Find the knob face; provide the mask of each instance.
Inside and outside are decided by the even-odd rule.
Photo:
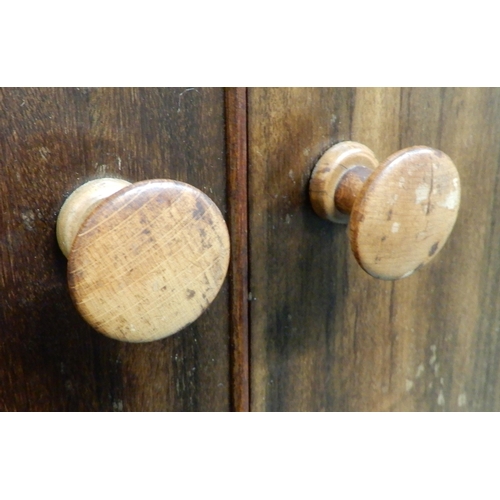
[[[68,261],[68,282],[73,301],[82,315],[95,329],[112,338],[130,342],[142,342],[156,340],[171,335],[196,320],[215,298],[225,278],[229,261],[229,234],[221,212],[211,199],[198,189],[185,183],[168,180],[153,180],[136,183],[124,188],[97,204],[82,224],[71,248]]]
[[[365,271],[377,278],[392,280],[407,277],[434,258],[445,242],[451,232],[457,217],[460,199],[460,184],[459,175],[454,164],[448,156],[442,152],[425,146],[417,146],[399,151],[382,163],[368,179],[354,202],[349,224],[349,232],[352,249],[357,260]]]

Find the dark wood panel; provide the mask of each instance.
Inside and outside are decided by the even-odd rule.
[[[249,94],[249,172],[251,269],[251,392],[253,410],[308,410],[369,411],[380,410],[449,411],[500,410],[500,171],[500,89],[390,89],[334,89],[252,89]],[[349,249],[346,227],[320,220],[311,210],[307,190],[310,172],[318,158],[330,146],[345,139],[365,143],[381,160],[402,147],[425,144],[443,150],[455,161],[462,180],[462,203],[456,227],[441,253],[431,264],[410,277],[393,283],[376,280],[361,271]]]
[[[170,178],[190,183],[206,192],[225,213],[226,209],[226,171],[224,123],[224,95],[222,89],[120,89],[75,88],[71,89],[5,89],[0,92],[0,279],[1,300],[0,321],[0,410],[110,411],[115,410],[228,410],[230,405],[229,324],[228,287],[227,282],[213,304],[193,325],[168,339],[148,344],[125,344],[107,338],[93,331],[76,313],[67,291],[66,262],[56,244],[55,225],[57,214],[65,198],[74,188],[93,178],[115,175],[133,181],[155,178]]]

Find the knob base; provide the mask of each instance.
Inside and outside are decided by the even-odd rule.
[[[72,246],[78,232],[84,221],[98,203],[127,186],[131,185],[131,183],[122,179],[112,178],[102,178],[87,182],[72,192],[63,205],[58,216],[56,228],[57,240],[60,248],[64,255],[68,258]]]
[[[348,171],[357,167],[363,167],[371,172],[376,169],[379,163],[374,154],[371,150],[362,144],[352,141],[345,141],[339,143],[327,150],[319,160],[313,170],[309,186],[309,193],[312,206],[315,212],[321,217],[337,223],[347,224],[349,220],[349,214],[344,212],[341,207],[335,201],[335,195],[338,187],[342,179]]]

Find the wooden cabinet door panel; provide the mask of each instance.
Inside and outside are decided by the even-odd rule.
[[[244,90],[200,89],[5,89],[0,92],[0,332],[0,410],[118,411],[123,410],[210,410],[247,409],[247,372],[251,368],[251,410],[264,410],[499,410],[499,262],[498,182],[500,115],[499,89],[338,89],[248,89],[248,104]],[[124,344],[106,338],[92,330],[75,311],[66,289],[66,261],[55,244],[55,221],[62,202],[71,191],[86,180],[111,175],[133,181],[156,177],[183,180],[205,191],[227,215],[233,240],[231,275],[214,303],[192,326],[167,339],[149,344]],[[307,190],[311,168],[329,146],[344,139],[363,142],[382,159],[401,148],[421,144],[443,149],[455,162],[462,179],[462,204],[456,227],[443,250],[430,265],[409,278],[392,283],[372,279],[360,269],[350,251],[346,228],[319,219],[310,208]],[[251,356],[247,362],[246,257],[246,103],[248,115],[248,172]]]
[[[250,89],[249,94],[249,163],[252,410],[400,410],[443,411],[500,410],[500,344],[498,340],[500,329],[500,176],[500,89],[477,88],[374,88],[286,89]],[[444,151],[455,161],[462,181],[462,201],[457,223],[451,237],[434,261],[411,277],[392,283],[373,279],[360,269],[350,250],[346,228],[320,219],[313,213],[308,198],[308,180],[314,164],[328,147],[345,139],[365,143],[382,160],[399,149],[414,145],[427,145]]]
[[[222,89],[165,89],[57,88],[53,89],[4,89],[0,91],[0,284],[1,298],[0,321],[0,409],[30,411],[193,410],[226,410],[230,409],[229,310],[227,281],[213,304],[194,324],[172,337],[148,344],[126,344],[109,339],[93,331],[77,313],[69,297],[66,280],[66,261],[56,244],[55,225],[58,212],[66,196],[85,181],[104,176],[120,177],[130,181],[158,178],[169,178],[190,183],[207,193],[225,214],[226,210],[226,171],[224,121],[224,94]]]

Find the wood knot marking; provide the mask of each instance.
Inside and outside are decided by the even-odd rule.
[[[439,242],[437,242],[433,244],[433,245],[430,249],[428,255],[429,257],[433,256],[436,252],[438,248]]]
[[[195,220],[199,220],[204,216],[206,208],[202,201],[199,198],[196,202],[196,207],[193,211],[193,216]]]
[[[187,297],[188,299],[192,299],[195,295],[197,293],[193,290],[188,289],[187,292]]]

